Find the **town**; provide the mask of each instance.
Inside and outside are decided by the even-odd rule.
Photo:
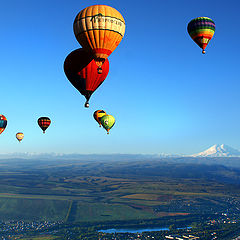
[[[2,240],[23,239],[33,239],[40,236],[44,237],[48,236],[48,239],[83,239],[88,240],[92,239],[105,240],[129,240],[127,239],[138,240],[160,239],[167,240],[171,239],[182,240],[195,240],[199,239],[203,240],[212,239],[236,239],[240,234],[240,219],[238,219],[234,216],[230,216],[224,212],[220,214],[216,214],[215,218],[209,218],[203,223],[198,222],[193,222],[189,228],[177,228],[174,224],[169,226],[167,230],[158,231],[134,232],[117,232],[111,233],[100,231],[93,226],[85,227],[80,224],[67,224],[61,221],[52,222],[48,221],[39,222],[35,221],[31,222],[19,221],[0,221],[0,235]]]

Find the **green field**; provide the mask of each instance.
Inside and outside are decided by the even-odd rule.
[[[238,185],[238,170],[228,168],[185,165],[173,166],[165,163],[137,162],[131,163],[129,168],[129,162],[104,162],[100,163],[93,161],[63,161],[58,163],[32,162],[23,161],[13,166],[5,161],[0,169],[0,212],[1,220],[20,220],[31,221],[35,220],[62,221],[74,223],[79,222],[101,222],[122,220],[126,221],[144,219],[155,219],[163,216],[186,215],[197,211],[212,212],[226,208],[230,205],[229,198],[239,201],[240,195],[240,189]],[[205,206],[208,201],[209,208]]]
[[[69,201],[54,200],[38,199],[29,199],[24,197],[22,198],[15,198],[14,196],[10,198],[4,197],[0,197],[0,213],[2,220],[25,220],[44,221],[48,220],[55,221],[61,221],[65,216],[69,206]]]
[[[58,237],[47,235],[45,236],[31,237],[25,237],[21,238],[21,237],[17,239],[22,240],[53,240],[57,238],[58,238]]]

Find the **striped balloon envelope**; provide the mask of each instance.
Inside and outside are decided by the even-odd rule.
[[[94,5],[86,8],[79,12],[74,21],[73,27],[75,36],[77,40],[84,49],[92,53],[97,64],[99,73],[101,73],[101,67],[104,62],[120,43],[124,35],[125,31],[125,22],[121,14],[115,9],[109,6],[105,5]]]
[[[215,24],[213,20],[207,17],[199,17],[190,21],[187,28],[188,32],[190,36],[201,49],[202,47],[202,51],[203,55],[205,53],[205,49],[212,38],[215,32]]]
[[[38,119],[38,123],[39,127],[43,130],[43,133],[45,133],[45,130],[50,126],[51,122],[51,120],[47,117],[41,117]]]
[[[101,127],[101,118],[106,115],[106,112],[103,110],[96,110],[93,115],[94,119],[99,123],[99,127]]]
[[[5,116],[1,114],[0,115],[0,134],[4,131],[7,125],[7,120]]]
[[[24,134],[22,132],[18,132],[16,135],[17,140],[20,142],[21,142],[24,137]]]

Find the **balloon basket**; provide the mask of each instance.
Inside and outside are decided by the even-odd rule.
[[[102,74],[102,68],[100,67],[97,68],[98,74]]]

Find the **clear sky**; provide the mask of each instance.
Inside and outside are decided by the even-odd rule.
[[[6,116],[8,120],[7,128],[0,136],[0,153],[24,152],[88,153],[154,153],[192,154],[202,151],[216,143],[224,143],[240,150],[240,89],[239,60],[240,46],[239,17],[240,0],[219,1],[203,0],[199,2],[190,0],[137,0],[110,0],[102,1],[84,0],[44,0],[40,1],[26,0],[1,1],[0,16],[1,37],[0,42],[1,104],[0,113]],[[126,31],[123,40],[109,58],[110,70],[107,78],[91,97],[89,109],[84,108],[85,99],[68,81],[63,70],[64,59],[70,52],[80,47],[73,33],[73,22],[77,13],[84,8],[96,4],[105,4],[116,8],[123,16],[126,22]],[[190,20],[200,16],[208,16],[216,22],[216,31],[203,56],[200,48],[193,42],[187,32],[187,25]],[[94,110],[103,109],[116,118],[116,123],[107,136],[105,129],[100,128],[92,117]],[[42,116],[51,117],[52,123],[44,135],[37,124],[37,119]],[[20,145],[14,136],[20,130],[26,135]]]

